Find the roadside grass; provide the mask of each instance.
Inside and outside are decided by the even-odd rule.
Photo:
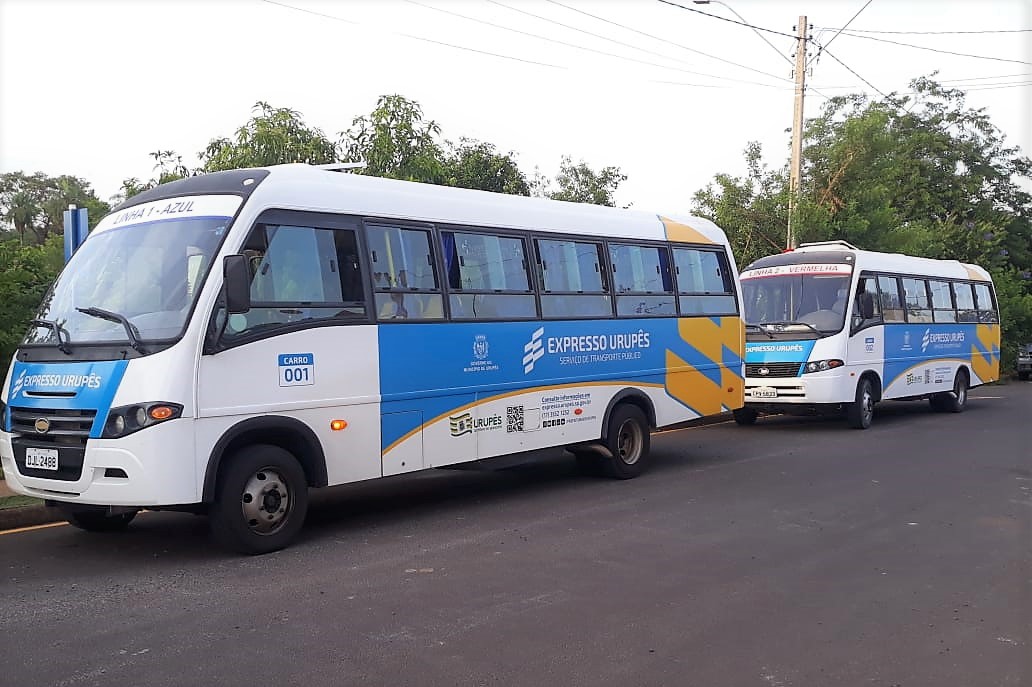
[[[30,506],[42,505],[43,502],[39,499],[33,497],[20,495],[11,495],[13,496],[0,497],[0,510]]]

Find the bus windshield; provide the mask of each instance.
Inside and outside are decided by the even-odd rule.
[[[23,343],[30,345],[71,345],[96,342],[129,342],[136,348],[141,341],[171,339],[179,336],[201,285],[230,220],[226,218],[201,217],[164,220],[114,228],[91,235],[75,253],[43,301],[34,324]]]
[[[745,271],[742,276],[742,285],[745,321],[749,324],[764,327],[768,325],[781,325],[780,331],[798,328],[800,333],[828,335],[842,330],[848,309],[850,274],[778,274],[767,276],[751,276]]]

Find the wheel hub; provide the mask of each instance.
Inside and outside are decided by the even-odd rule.
[[[285,479],[276,470],[264,469],[255,472],[245,486],[241,500],[242,512],[248,527],[257,534],[270,534],[278,530],[285,520],[291,506],[290,491]]]

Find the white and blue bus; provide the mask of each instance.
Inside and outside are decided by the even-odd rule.
[[[0,456],[10,487],[61,508],[71,523],[88,530],[121,529],[143,508],[207,512],[216,538],[241,552],[266,552],[287,545],[303,523],[309,487],[336,485],[548,447],[567,446],[583,467],[625,479],[639,474],[648,460],[650,429],[741,408],[743,401],[744,333],[735,263],[723,231],[709,221],[357,176],[303,164],[209,174],[165,184],[128,200],[99,223],[59,276],[16,355],[3,388]]]
[[[804,244],[798,249],[760,259],[742,269],[743,312],[747,327],[745,407],[733,413],[738,424],[753,424],[760,413],[801,413],[843,411],[852,427],[865,429],[871,425],[875,403],[889,399],[928,399],[933,410],[961,412],[966,406],[969,388],[1000,379],[1000,327],[994,288],[989,274],[980,267],[951,260],[936,260],[861,250],[843,241]]]

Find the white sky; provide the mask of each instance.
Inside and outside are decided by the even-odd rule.
[[[474,137],[514,152],[528,179],[536,166],[553,177],[563,153],[597,168],[616,164],[628,176],[616,200],[643,210],[678,212],[689,210],[692,194],[719,172],[744,173],[742,150],[750,140],[761,141],[769,164],[779,167],[787,156],[793,103],[790,64],[750,29],[650,0],[558,0],[613,23],[607,23],[545,0],[276,0],[301,11],[263,0],[116,0],[0,0],[0,170],[73,174],[88,179],[103,199],[117,192],[122,178],[152,176],[151,151],[175,149],[189,166],[211,138],[230,134],[248,119],[255,100],[293,109],[334,138],[357,116],[370,113],[379,95],[397,93],[419,102],[447,138]],[[839,35],[828,50],[882,92],[907,91],[909,79],[939,70],[939,79],[969,90],[968,105],[986,108],[994,123],[1028,155],[1032,147],[1032,32],[965,35],[867,35],[945,50],[999,58],[1010,62],[955,56]],[[1032,28],[1032,4],[1024,0],[873,0],[848,28],[885,31],[964,31]],[[793,34],[798,15],[805,14],[824,43],[861,8],[867,0],[734,0],[702,6],[679,0],[685,6],[733,19],[729,6],[754,25]],[[816,63],[808,83],[827,96],[872,89],[826,54]],[[428,9],[426,5],[600,52],[588,52]],[[792,55],[793,38],[764,33],[783,56]],[[811,90],[806,101],[807,115],[816,116],[824,99]],[[782,80],[691,52],[690,48],[787,80]],[[473,51],[492,52],[553,67],[494,57]],[[463,50],[414,39],[405,35],[469,48]]]

